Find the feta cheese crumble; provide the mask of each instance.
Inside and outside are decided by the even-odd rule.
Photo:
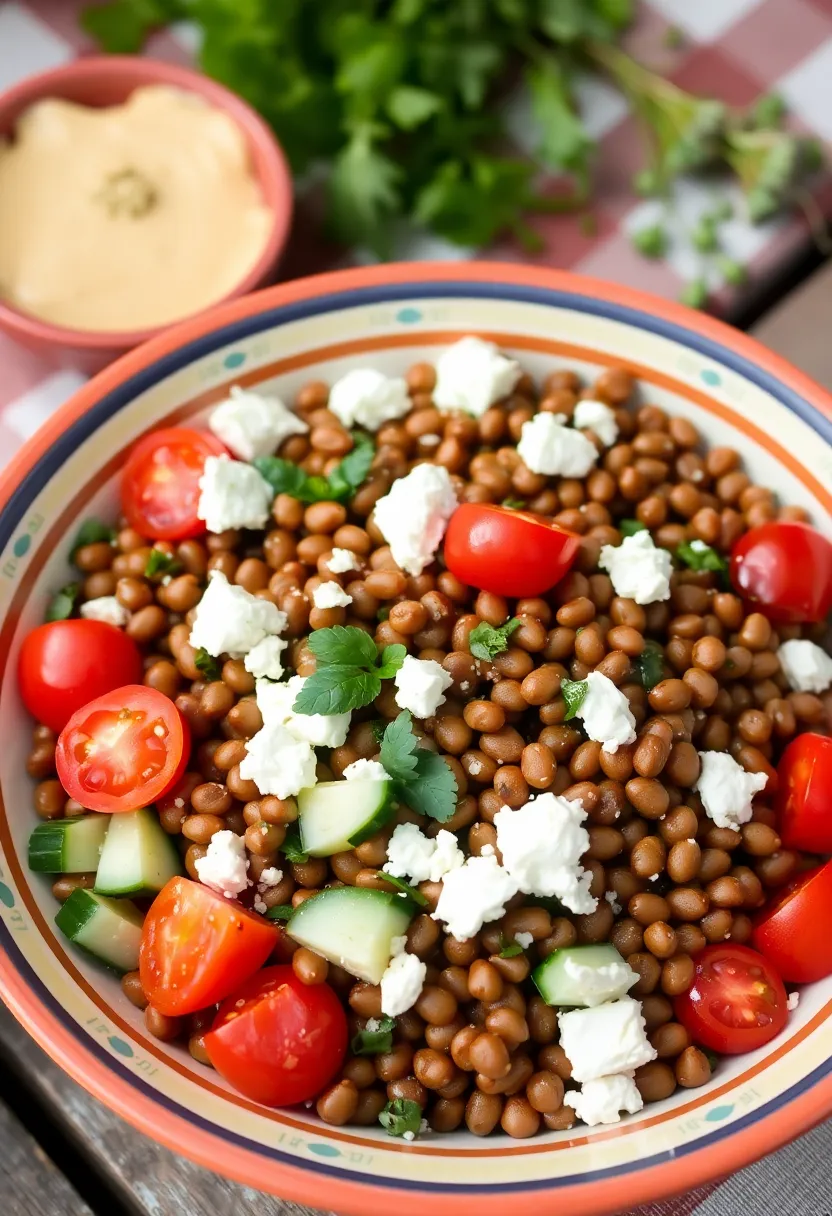
[[[566,1094],[565,1101],[582,1121],[589,1126],[619,1122],[621,1110],[634,1115],[643,1108],[643,1100],[630,1072],[615,1075],[601,1077],[584,1083],[579,1091]]]
[[[442,828],[434,839],[435,849],[431,861],[431,867],[428,877],[431,882],[443,881],[448,874],[462,866],[465,862],[465,855],[459,847],[456,836],[449,831]]]
[[[247,872],[249,867],[244,838],[227,829],[214,834],[209,843],[206,855],[196,860],[195,867],[199,880],[205,885],[229,899],[235,898],[249,886]]]
[[[633,599],[637,604],[644,605],[668,599],[670,595],[670,578],[672,571],[672,556],[667,550],[656,547],[648,530],[643,530],[624,538],[620,546],[605,545],[601,548],[598,567],[608,573],[617,596]]]
[[[797,1009],[800,1001],[800,995],[798,991],[793,991],[788,994],[787,1001],[787,1008],[789,1011],[793,1011]]]
[[[615,444],[619,431],[614,410],[605,403],[589,399],[579,400],[576,406],[572,417],[574,426],[580,430],[589,429],[593,431],[605,446],[609,447]]]
[[[731,755],[725,752],[699,752],[701,772],[693,788],[700,796],[707,815],[719,827],[739,831],[741,825],[752,818],[752,800],[755,794],[763,790],[768,782],[766,773],[747,773]]]
[[[389,493],[377,501],[372,518],[390,547],[393,558],[401,569],[412,575],[419,575],[433,560],[451,515],[458,505],[450,475],[445,467],[428,464],[416,465],[408,475],[395,481]]]
[[[619,1073],[630,1072],[656,1058],[657,1052],[648,1041],[640,1002],[630,997],[624,997],[614,1002],[601,1004],[589,1009],[578,1009],[559,1014],[560,1043],[572,1067],[573,1079],[582,1083]]]
[[[638,981],[639,976],[623,959],[600,966],[590,966],[581,962],[578,953],[568,954],[564,962],[564,973],[574,984],[576,990],[582,993],[585,1007],[593,1007],[622,997]]]
[[[502,917],[507,903],[518,891],[518,884],[498,862],[493,853],[487,854],[469,857],[464,864],[446,875],[433,919],[444,922],[449,933],[458,940],[465,940],[477,934],[484,924]]]
[[[189,639],[190,645],[196,649],[204,649],[215,658],[224,653],[235,659],[242,658],[255,648],[265,637],[283,632],[287,623],[287,616],[269,601],[253,595],[240,586],[230,584],[223,572],[214,570],[210,575],[208,585],[197,607]]]
[[[315,608],[322,610],[348,606],[352,602],[352,598],[337,582],[329,581],[320,584],[313,592],[313,604]]]
[[[236,385],[231,388],[229,397],[218,405],[211,414],[208,421],[209,428],[230,450],[239,460],[251,462],[256,458],[273,454],[289,436],[308,432],[308,425],[278,398],[243,389]]]
[[[401,709],[408,710],[418,719],[428,719],[445,700],[445,692],[453,684],[453,677],[434,659],[421,660],[407,654],[394,679],[396,689],[395,702]]]
[[[811,641],[803,639],[795,639],[784,642],[778,649],[777,653],[782,670],[791,688],[796,691],[820,694],[832,685],[832,658],[820,647]]]
[[[424,835],[416,824],[405,823],[397,826],[388,845],[388,859],[382,869],[394,877],[404,878],[413,883],[429,880],[433,882],[442,881],[447,874],[463,865],[465,858],[453,833],[443,829],[432,839]]]
[[[534,938],[532,933],[526,932],[519,932],[514,935],[514,940],[522,949],[526,950],[533,944]]]
[[[637,736],[635,721],[627,698],[608,677],[599,672],[590,672],[586,678],[587,692],[576,714],[583,723],[590,740],[601,742],[604,751],[614,754],[620,746],[634,742]]]
[[[574,913],[590,913],[597,907],[597,900],[588,893],[593,874],[581,866],[580,859],[589,847],[589,836],[582,824],[586,816],[580,800],[569,800],[550,792],[542,793],[515,811],[504,805],[493,818],[497,832],[497,845],[502,855],[504,870],[523,893],[557,898]]]
[[[395,1017],[409,1010],[418,999],[422,991],[426,976],[426,964],[416,956],[405,951],[406,937],[402,936],[393,939],[391,943],[393,956],[380,981],[382,1013],[391,1017]]]
[[[389,775],[378,760],[358,759],[346,767],[343,771],[342,777],[348,781],[355,780],[389,780]]]
[[[360,569],[360,563],[355,553],[347,549],[336,547],[332,549],[332,553],[326,564],[329,570],[333,573],[346,573],[346,572]]]
[[[377,370],[369,368],[358,368],[348,372],[333,385],[330,391],[328,409],[348,428],[359,425],[373,432],[385,423],[403,417],[412,407],[405,380],[401,378],[389,378]]]
[[[565,415],[542,411],[523,424],[516,451],[531,472],[551,476],[558,475],[571,478],[584,477],[597,461],[599,453],[594,444],[581,431],[567,427]]]
[[[274,681],[279,681],[284,673],[281,655],[288,645],[288,641],[282,637],[270,636],[264,638],[252,648],[244,658],[244,664],[245,670],[257,678],[264,678]]]
[[[519,364],[501,354],[495,344],[474,336],[468,336],[461,339],[444,351],[437,361],[436,368],[437,380],[433,395],[434,404],[441,410],[462,410],[478,418],[493,404],[509,395],[522,374]]]
[[[313,786],[316,782],[317,759],[311,744],[296,737],[280,722],[267,723],[245,744],[246,754],[239,766],[240,777],[253,781],[262,796],[273,795],[282,799],[296,796],[301,790]]]
[[[115,595],[92,598],[83,603],[80,608],[80,614],[82,618],[104,622],[122,628],[126,625],[130,618],[130,613],[120,602]]]
[[[617,898],[615,891],[607,891],[604,897],[612,909],[614,915],[618,915],[622,912],[622,907]]]
[[[270,485],[252,465],[221,455],[207,457],[202,475],[199,480],[200,495],[197,510],[197,517],[204,521],[209,532],[216,533],[239,528],[262,529],[268,520],[274,493]]]
[[[344,744],[349,728],[351,716],[350,711],[328,715],[295,713],[293,705],[305,682],[305,677],[294,676],[285,683],[273,683],[267,680],[257,680],[255,689],[257,705],[260,710],[265,725],[276,723],[284,727],[297,739],[306,741],[313,746],[336,747]]]
[[[262,871],[258,880],[258,889],[261,893],[279,885],[283,878],[283,872],[278,868],[273,866],[266,868]]]

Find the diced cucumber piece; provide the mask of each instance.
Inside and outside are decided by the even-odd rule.
[[[378,984],[392,956],[392,939],[406,932],[413,910],[413,904],[401,895],[365,888],[345,887],[327,889],[304,901],[293,913],[287,925],[287,932],[294,940],[368,983]]]
[[[86,889],[76,888],[55,916],[55,924],[68,939],[107,966],[121,973],[137,969],[142,931],[143,916],[131,901],[113,900]]]
[[[623,997],[638,978],[612,944],[604,943],[560,948],[550,955],[532,972],[532,978],[544,1000],[552,1006],[575,1007],[591,1007]]]
[[[171,878],[182,873],[180,857],[171,839],[163,830],[155,811],[145,808],[131,812],[116,814],[111,817],[96,876],[95,893],[107,895],[152,895],[158,893]]]
[[[99,812],[41,823],[36,827],[30,836],[28,850],[28,862],[31,870],[46,873],[95,873],[98,867],[110,817]]]
[[[297,797],[300,832],[304,850],[311,856],[324,857],[350,849],[378,831],[385,825],[393,810],[392,783],[386,780],[360,779],[351,781],[324,782],[302,791]]]

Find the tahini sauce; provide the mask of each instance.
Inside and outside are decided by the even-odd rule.
[[[266,244],[273,218],[251,169],[244,136],[231,118],[193,94],[161,85],[137,89],[123,105],[95,109],[56,99],[39,101],[21,116],[13,140],[0,140],[0,296],[17,308],[51,322],[80,330],[130,331],[172,322],[214,303],[236,286],[254,264]]]

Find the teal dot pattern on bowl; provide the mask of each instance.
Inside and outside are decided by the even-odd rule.
[[[701,373],[701,378],[705,384],[711,387],[717,387],[722,383],[721,376],[714,369],[704,369]]]
[[[108,1041],[113,1050],[126,1058],[131,1058],[134,1054],[133,1048],[126,1041],[114,1035],[109,1037]]]
[[[238,351],[228,353],[224,360],[224,365],[227,369],[232,370],[242,366],[246,359],[245,353]]]
[[[733,1104],[727,1104],[718,1106],[708,1111],[704,1116],[705,1120],[712,1123],[719,1122],[727,1118],[731,1115],[735,1108]]]
[[[23,534],[14,541],[13,552],[16,557],[21,558],[28,552],[31,544],[31,538],[29,534]]]
[[[0,901],[6,908],[13,908],[15,903],[14,895],[8,887],[4,884],[0,882]]]
[[[324,1143],[311,1143],[308,1145],[309,1151],[321,1157],[335,1158],[341,1156],[341,1150],[332,1145]]]
[[[412,307],[406,307],[399,310],[396,315],[396,319],[403,324],[412,324],[422,320],[422,314],[420,310]]]

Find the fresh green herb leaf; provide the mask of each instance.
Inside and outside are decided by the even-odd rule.
[[[172,575],[181,571],[181,565],[173,556],[158,548],[152,548],[145,566],[144,576],[149,579],[161,578],[166,575]]]
[[[347,245],[364,245],[383,257],[390,247],[392,221],[402,210],[401,184],[404,176],[403,168],[377,147],[378,130],[364,124],[353,131],[349,141],[336,156],[329,181],[329,217],[333,235]]]
[[[74,582],[66,585],[52,598],[46,610],[44,621],[50,622],[69,619],[73,614],[79,596],[81,592],[81,583]]]
[[[692,570],[701,571],[723,572],[728,570],[728,560],[701,540],[694,540],[690,542],[684,542],[677,547],[676,554],[677,558]]]
[[[636,193],[643,197],[656,197],[662,194],[664,189],[664,183],[660,174],[655,169],[647,168],[641,170],[634,175],[632,184]]]
[[[523,623],[517,618],[513,618],[501,626],[495,627],[487,622],[483,621],[472,630],[469,636],[469,647],[471,654],[478,659],[489,661],[499,654],[508,649],[508,640],[511,635]]]
[[[747,278],[747,272],[745,268],[742,264],[726,255],[721,255],[716,258],[715,265],[727,283],[733,286],[740,286],[746,282]]]
[[[642,256],[652,259],[660,259],[666,254],[668,244],[666,231],[660,224],[656,223],[634,231],[631,238],[633,246]]]
[[[257,457],[251,462],[259,473],[270,485],[275,495],[284,493],[294,497],[299,497],[307,481],[307,476],[303,469],[291,462],[274,456]]]
[[[415,904],[420,907],[427,907],[429,903],[428,899],[415,887],[410,885],[400,878],[389,874],[383,871],[377,871],[377,877],[395,887],[401,894],[405,895]]]
[[[277,905],[269,908],[265,915],[267,919],[278,921],[288,921],[294,910],[293,905],[287,904],[285,905]]]
[[[296,713],[310,715],[320,714],[327,716],[341,713],[370,704],[381,692],[381,681],[378,674],[353,666],[334,664],[318,670],[305,681],[294,702],[293,708]]]
[[[715,1053],[707,1049],[702,1048],[703,1053],[707,1058],[712,1074],[719,1064],[719,1056]]]
[[[105,542],[110,544],[114,541],[116,533],[113,528],[96,519],[90,519],[83,523],[75,537],[70,552],[70,560],[74,560],[75,555],[79,549],[88,545]]]
[[[379,760],[385,770],[394,781],[407,782],[415,778],[419,740],[412,730],[412,715],[406,710],[400,713],[394,721],[389,724],[383,732]]]
[[[221,672],[221,667],[217,659],[211,656],[204,648],[200,648],[196,650],[194,658],[194,664],[203,676],[206,681],[211,682],[219,680]]]
[[[708,253],[716,251],[718,247],[718,240],[715,221],[711,216],[702,215],[690,235],[692,244],[699,252]]]
[[[502,958],[509,958],[516,957],[523,954],[523,948],[519,942],[509,939],[503,934],[501,934],[499,956]]]
[[[404,130],[410,131],[420,126],[444,108],[444,99],[438,94],[429,90],[408,85],[399,85],[391,91],[386,103],[386,113],[395,125]]]
[[[389,1052],[392,1047],[392,1038],[396,1023],[393,1018],[384,1015],[380,1018],[368,1020],[375,1025],[372,1030],[367,1026],[353,1037],[351,1044],[352,1054],[357,1056],[366,1055],[376,1055]]]
[[[376,743],[380,746],[383,741],[385,732],[386,724],[383,719],[376,719],[369,723]]]
[[[701,309],[705,307],[708,301],[709,291],[707,284],[703,278],[697,278],[686,283],[679,297],[681,302],[692,308]]]
[[[295,864],[303,864],[309,860],[309,854],[302,848],[299,825],[296,821],[288,825],[281,849],[288,862]]]
[[[308,639],[307,645],[318,661],[319,666],[335,664],[370,667],[375,665],[378,655],[378,649],[372,637],[364,630],[357,627],[341,625],[313,631]]]
[[[525,505],[524,500],[513,498],[507,498],[502,501],[501,505],[506,508],[512,510],[524,509]]]
[[[171,0],[115,0],[115,2],[88,8],[81,13],[81,24],[85,31],[102,44],[105,49],[111,53],[129,54],[140,51],[148,35],[157,27],[185,15],[183,5]]]
[[[588,693],[588,684],[586,680],[580,681],[562,680],[561,685],[561,691],[567,706],[565,717],[566,722],[577,715]]]
[[[595,146],[575,108],[568,78],[560,61],[554,56],[544,56],[527,73],[527,83],[531,94],[532,110],[543,136],[543,141],[539,149],[540,159],[550,168],[574,173],[582,185],[588,180],[590,156]]]
[[[636,519],[623,519],[618,522],[618,527],[623,537],[627,537],[634,536],[636,533],[647,530],[646,525]]]
[[[786,114],[786,104],[782,96],[776,93],[769,93],[761,96],[754,104],[750,113],[751,124],[758,129],[777,127],[781,124]]]
[[[664,678],[664,653],[662,647],[652,640],[647,640],[641,654],[632,660],[632,664],[639,682],[645,690],[649,691]]]
[[[417,1102],[407,1099],[396,1099],[387,1102],[385,1106],[379,1115],[379,1124],[392,1136],[401,1137],[410,1132],[414,1137],[420,1131],[422,1119],[422,1109]]]
[[[401,668],[407,653],[406,647],[402,643],[385,646],[382,652],[378,674],[379,678],[384,679],[392,678]]]
[[[329,496],[337,501],[350,498],[366,479],[370,471],[375,454],[375,448],[372,438],[363,432],[354,432],[353,437],[354,445],[352,450],[348,453],[329,475]]]
[[[412,717],[409,711],[403,711],[385,730],[379,758],[381,763],[393,780],[396,797],[415,811],[442,822],[447,822],[455,812],[458,794],[456,779],[442,757],[419,746],[419,740],[412,730]]]

